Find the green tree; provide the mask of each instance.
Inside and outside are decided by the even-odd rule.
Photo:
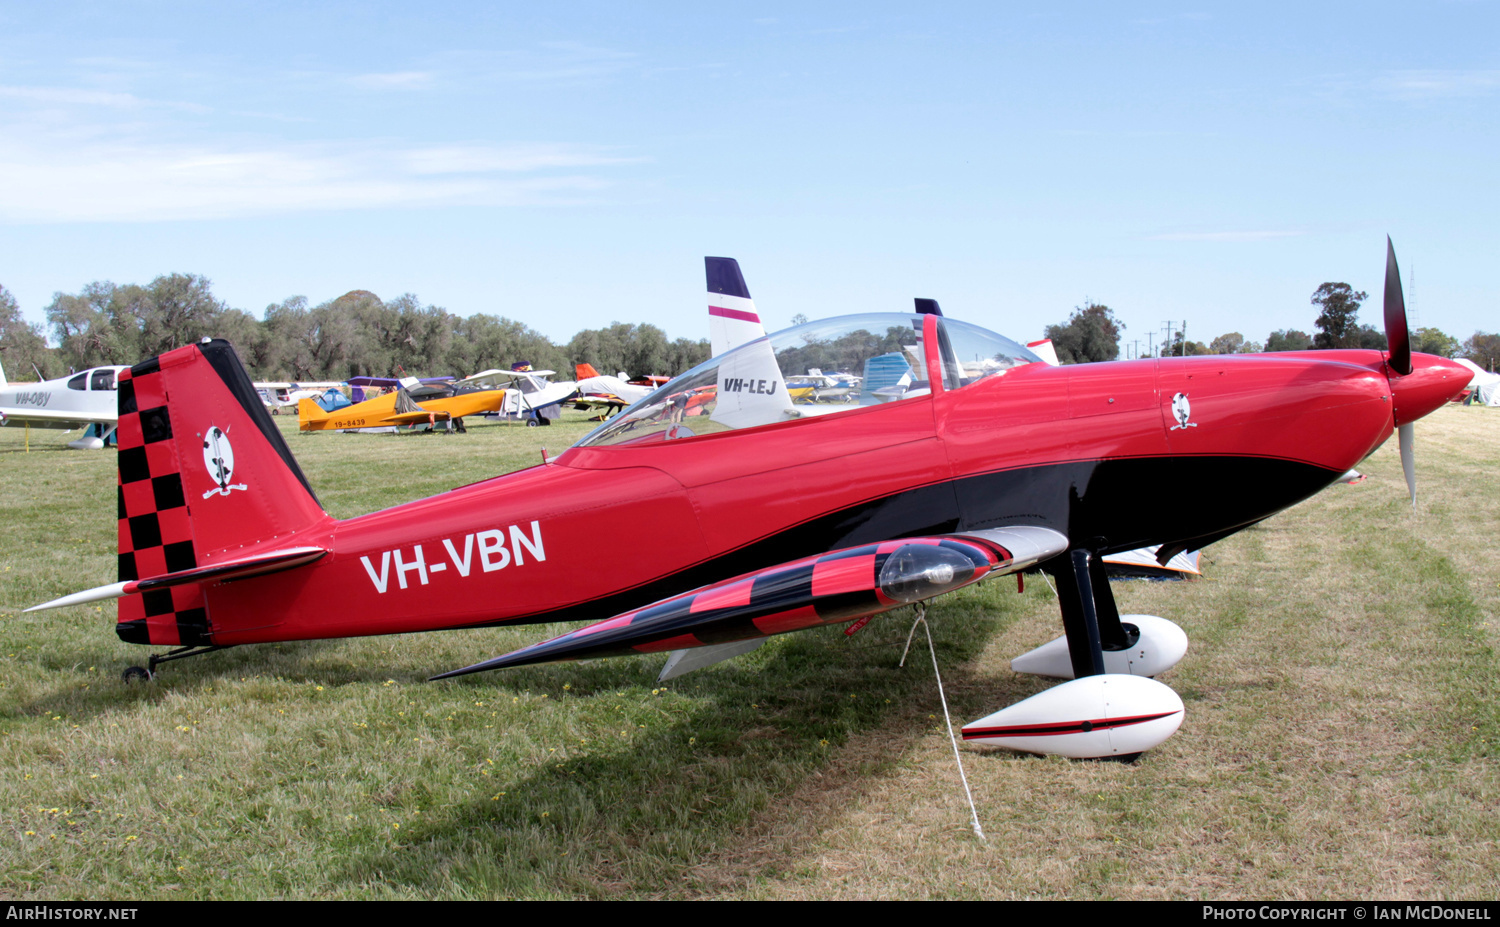
[[[1184,342],[1184,333],[1180,330],[1174,332],[1171,340],[1163,344],[1159,352],[1159,357],[1190,356],[1200,356],[1219,352],[1214,352],[1206,345],[1199,342],[1191,341]]]
[[[1351,348],[1360,346],[1361,334],[1357,321],[1358,310],[1368,294],[1363,291],[1355,291],[1346,283],[1325,282],[1315,291],[1310,300],[1312,304],[1320,306],[1321,311],[1314,324],[1320,331],[1314,338],[1314,346],[1319,349]]]
[[[1354,342],[1353,347],[1372,350],[1384,350],[1388,348],[1388,340],[1385,333],[1368,324],[1360,326],[1353,334]]]
[[[26,321],[16,300],[8,290],[0,285],[0,366],[5,369],[7,377],[23,381],[30,380],[35,374],[33,367],[41,372],[43,379],[59,376],[64,372],[57,363],[52,350],[47,347],[41,325]]]
[[[579,331],[563,350],[573,363],[590,363],[599,373],[608,375],[623,371],[632,376],[666,373],[673,370],[678,362],[676,351],[663,330],[653,325],[615,322],[603,329]]]
[[[1474,335],[1463,343],[1460,355],[1493,372],[1496,364],[1500,362],[1500,334],[1476,331]]]
[[[1301,330],[1287,329],[1270,332],[1265,347],[1266,352],[1297,351],[1310,350],[1313,346],[1313,339]]]
[[[495,315],[477,314],[458,322],[457,335],[450,357],[449,369],[456,373],[468,375],[490,368],[509,369],[512,364],[523,361],[532,365],[534,369],[550,369],[558,372],[558,379],[572,379],[573,367],[564,352],[542,334],[517,321]]]
[[[678,338],[672,342],[669,354],[670,358],[669,367],[663,373],[674,376],[683,373],[708,359],[711,352],[710,342],[705,338],[695,341],[685,338]]]
[[[55,293],[53,302],[45,308],[44,312],[58,342],[62,367],[80,369],[105,364],[134,363],[141,358],[133,356],[134,346],[117,327],[110,310],[116,288],[115,284],[105,281],[88,284],[78,295]]]
[[[1242,334],[1238,332],[1230,332],[1212,339],[1208,347],[1209,353],[1216,354],[1251,353],[1258,353],[1261,349],[1259,344],[1252,342],[1247,342]]]
[[[245,314],[231,309],[212,295],[210,280],[190,273],[159,276],[146,286],[133,285],[119,286],[106,281],[90,283],[77,295],[57,293],[45,312],[58,341],[62,363],[75,369],[103,364],[131,364],[207,337],[253,338],[254,321]]]
[[[118,310],[122,318],[133,316],[138,320],[139,333],[136,343],[136,352],[140,358],[160,354],[217,334],[218,326],[228,309],[227,305],[213,296],[210,281],[204,277],[188,274],[173,274],[157,277],[146,288],[132,287],[119,289],[116,295],[128,294],[129,298]]]
[[[1240,348],[1244,343],[1244,336],[1238,332],[1231,332],[1216,337],[1209,343],[1209,351],[1213,354],[1227,354],[1238,353]]]
[[[1410,333],[1411,350],[1446,357],[1454,357],[1460,352],[1461,346],[1458,340],[1435,328],[1420,328]]]
[[[1060,362],[1065,364],[1112,361],[1119,357],[1119,336],[1125,325],[1117,320],[1109,307],[1089,301],[1083,306],[1075,307],[1067,322],[1046,326],[1045,337],[1051,339]]]

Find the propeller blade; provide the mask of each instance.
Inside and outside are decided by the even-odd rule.
[[[1398,435],[1400,455],[1404,474],[1414,508],[1416,503],[1416,481],[1414,451],[1414,424],[1409,422],[1398,427]]]
[[[1388,249],[1384,291],[1384,320],[1388,342],[1389,364],[1396,373],[1403,376],[1411,373],[1412,367],[1410,341],[1404,299],[1398,267],[1392,243],[1388,235],[1387,241]]]

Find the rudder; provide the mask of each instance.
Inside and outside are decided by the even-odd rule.
[[[738,263],[735,259],[722,257],[704,257],[709,307],[709,324],[711,355],[715,357],[758,338],[764,337],[766,333],[747,287]]]

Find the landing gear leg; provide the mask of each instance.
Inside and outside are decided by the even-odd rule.
[[[1120,650],[1133,645],[1139,632],[1122,624],[1104,568],[1102,559],[1087,549],[1074,549],[1069,552],[1065,562],[1057,571],[1057,588],[1073,671],[1075,679],[1104,674],[1103,652]]]
[[[158,655],[153,655],[149,658],[147,667],[132,666],[123,671],[122,679],[126,684],[136,681],[148,681],[157,678],[157,668],[159,664],[226,649],[231,645],[206,645],[204,646],[186,646]]]
[[[1102,649],[1107,652],[1124,650],[1137,645],[1141,632],[1135,625],[1122,622],[1115,601],[1102,556],[1091,551],[1089,559],[1089,579],[1095,602]]]

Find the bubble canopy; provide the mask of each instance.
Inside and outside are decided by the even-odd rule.
[[[575,447],[595,447],[681,439],[849,410],[928,395],[931,383],[922,341],[924,314],[864,313],[811,322],[785,329],[712,358],[667,383],[582,438]],[[942,370],[938,372],[945,389],[960,389],[976,381],[1019,365],[1041,362],[1040,358],[1019,343],[970,323],[940,317],[935,319]]]

